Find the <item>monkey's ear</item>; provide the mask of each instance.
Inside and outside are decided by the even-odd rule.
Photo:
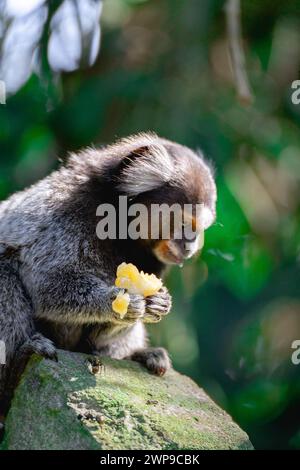
[[[116,178],[118,190],[130,196],[135,196],[141,193],[151,191],[161,186],[166,183],[171,181],[174,176],[174,165],[171,157],[164,146],[159,144],[152,144],[138,148],[125,157],[120,164]]]

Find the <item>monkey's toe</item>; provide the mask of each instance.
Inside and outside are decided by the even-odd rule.
[[[142,363],[150,372],[156,375],[161,376],[165,374],[167,370],[171,368],[171,361],[167,352],[164,348],[148,348],[136,351],[131,357],[132,360]]]
[[[36,333],[22,345],[20,352],[24,354],[30,355],[35,353],[45,358],[53,360],[57,362],[58,361],[56,349],[52,341],[45,337],[40,333]]]

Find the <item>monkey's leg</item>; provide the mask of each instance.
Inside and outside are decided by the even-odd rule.
[[[55,349],[52,343],[41,335],[35,332],[32,317],[32,307],[21,281],[18,275],[12,266],[9,261],[0,260],[0,339],[2,347],[3,356],[2,360],[5,364],[0,365],[0,396],[6,402],[9,397],[16,379],[19,373],[25,365],[30,354],[34,352],[51,358],[55,357]]]
[[[141,349],[134,352],[129,358],[133,360],[139,362],[145,366],[149,371],[156,375],[161,376],[165,374],[167,370],[171,368],[171,361],[167,352],[164,348],[154,348],[148,347],[150,348]]]
[[[127,357],[130,357],[133,352],[144,348],[146,343],[146,334],[144,326],[141,321],[137,321],[131,325],[127,324],[114,324],[98,325],[92,326],[89,332],[88,340],[91,347],[90,351],[94,354],[101,356],[108,356],[117,359],[123,359]]]
[[[106,329],[100,326],[92,328],[90,332],[90,341],[94,346],[93,353],[100,356],[107,356],[118,359],[131,359],[142,364],[151,372],[162,377],[171,366],[171,362],[166,350],[162,348],[157,348],[145,347],[147,341],[144,327],[141,322],[137,322],[129,329],[113,336],[115,330],[111,329],[106,330]]]
[[[153,348],[149,348],[137,349],[131,356],[132,360],[142,363],[148,370],[157,375],[162,376],[171,366],[171,362],[168,354],[166,350],[162,348]],[[164,287],[156,294],[146,298],[146,305],[145,314],[143,319],[144,323],[153,323],[158,322],[169,313],[172,305],[172,299],[166,287]]]

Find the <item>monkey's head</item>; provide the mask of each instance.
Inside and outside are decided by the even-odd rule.
[[[160,138],[154,134],[143,134],[123,140],[107,149],[114,159],[118,158],[118,166],[114,169],[112,178],[119,193],[127,196],[131,204],[142,204],[148,208],[147,217],[147,236],[141,242],[150,249],[158,260],[165,264],[182,264],[184,260],[190,258],[202,248],[204,232],[215,220],[216,212],[216,187],[211,167],[205,161],[200,153],[196,153],[186,147],[170,141]],[[182,217],[177,217],[179,213],[165,210],[180,207]],[[157,207],[160,206],[160,215],[153,220],[153,214],[157,214]],[[153,237],[153,227],[155,234]]]

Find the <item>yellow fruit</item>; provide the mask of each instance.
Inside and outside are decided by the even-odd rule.
[[[115,283],[118,288],[126,289],[128,293],[119,293],[115,300],[113,301],[112,306],[113,310],[123,318],[127,312],[128,307],[130,300],[129,294],[138,294],[147,297],[155,294],[162,288],[162,281],[153,274],[148,274],[138,270],[136,266],[131,263],[126,263],[124,262],[117,267],[117,277]]]
[[[147,297],[155,294],[161,289],[162,285],[162,281],[153,274],[150,275],[141,271],[140,273],[139,286],[141,290],[142,296]]]
[[[144,271],[139,272],[136,266],[131,263],[122,263],[117,270],[117,277],[115,283],[117,287],[126,289],[129,293],[134,294],[139,294],[145,297],[153,295],[159,291],[162,286],[162,281],[153,274],[149,274],[142,272]]]
[[[118,313],[120,316],[120,318],[122,318],[126,315],[130,301],[130,297],[128,293],[124,293],[120,292],[112,303],[112,307],[114,312]]]
[[[137,285],[139,281],[140,274],[136,266],[131,263],[128,264],[124,262],[124,263],[120,264],[117,270],[117,277],[115,283],[117,287],[126,289],[133,294],[138,294]]]
[[[126,277],[133,281],[133,282],[138,280],[139,276],[139,272],[136,266],[131,263],[126,263],[124,262],[120,264],[117,269],[117,277]]]

